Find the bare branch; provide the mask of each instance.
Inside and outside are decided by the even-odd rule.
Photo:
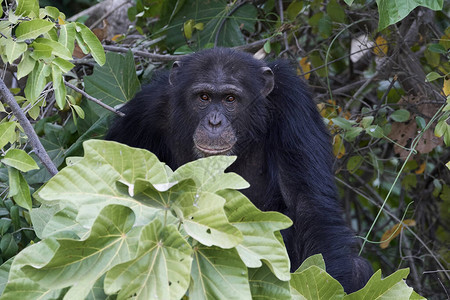
[[[122,117],[126,115],[125,114],[116,109],[109,106],[98,99],[88,94],[84,91],[69,83],[65,81],[64,80],[64,84],[68,87],[81,94],[86,98],[91,101],[92,101],[106,109]]]

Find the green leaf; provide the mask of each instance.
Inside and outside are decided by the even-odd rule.
[[[378,30],[380,31],[392,24],[394,24],[406,17],[412,10],[418,6],[423,6],[429,8],[433,10],[442,10],[443,4],[443,0],[377,0],[378,9],[379,15],[379,19]]]
[[[91,289],[94,283],[103,275],[105,271],[122,262],[127,261],[136,254],[136,250],[130,240],[135,238],[130,232],[135,220],[132,210],[127,207],[116,205],[111,205],[104,208],[100,213],[92,226],[90,234],[86,240],[57,239],[59,246],[50,261],[39,265],[34,264],[22,267],[23,272],[31,279],[38,283],[43,287],[49,289],[61,288],[71,286],[65,297],[69,299],[84,299]]]
[[[173,182],[191,178],[195,181],[197,188],[201,191],[214,193],[219,190],[228,189],[244,189],[249,187],[249,185],[242,177],[235,173],[225,173],[225,169],[231,165],[236,160],[236,156],[216,156],[199,159],[184,165],[177,169],[169,181]]]
[[[189,297],[192,299],[251,299],[251,296],[246,266],[240,259],[236,249],[230,249],[227,250],[216,247],[206,247],[199,245],[194,247],[194,260],[192,266],[192,284],[189,290]]]
[[[286,15],[289,20],[295,20],[296,16],[301,12],[304,6],[304,3],[299,1],[292,1],[294,2],[290,3],[286,10]]]
[[[59,67],[63,73],[63,74],[69,72],[75,65],[68,61],[58,57],[57,57],[52,61],[52,65],[53,64]]]
[[[34,43],[37,43],[49,46],[51,49],[51,53],[56,56],[67,60],[71,60],[72,59],[72,55],[68,48],[67,48],[62,44],[53,40],[44,38],[37,38]]]
[[[23,42],[16,42],[10,39],[6,39],[5,42],[5,53],[3,53],[7,56],[8,60],[8,63],[12,64],[15,60],[21,56],[28,48],[27,44]]]
[[[39,15],[39,5],[38,0],[17,0],[17,7],[15,11],[15,14],[19,16],[29,16],[38,17]]]
[[[373,137],[378,138],[382,138],[384,135],[383,129],[380,126],[376,125],[372,125],[366,128],[366,133],[372,136]]]
[[[31,210],[32,206],[32,202],[31,198],[30,191],[28,184],[23,176],[20,172],[18,172],[19,182],[19,189],[18,193],[13,196],[15,203],[20,206],[28,210]]]
[[[269,54],[271,51],[271,47],[270,40],[266,41],[263,47],[265,52]]]
[[[325,262],[322,255],[320,254],[316,254],[307,258],[295,272],[296,273],[300,273],[308,268],[312,266],[314,266],[318,267],[323,270],[326,270]]]
[[[83,24],[76,22],[77,31],[79,32],[83,41],[87,46],[89,48],[90,52],[95,60],[100,66],[104,65],[106,60],[105,55],[105,53],[101,43],[98,39],[96,35],[87,27]]]
[[[8,197],[13,197],[13,196],[18,194],[20,190],[20,172],[16,169],[11,167],[9,168],[8,169],[9,188],[9,192]]]
[[[37,63],[34,69],[28,78],[25,89],[25,95],[28,100],[33,104],[37,100],[44,88],[46,83],[46,79],[50,72],[50,66],[44,63]]]
[[[325,15],[319,20],[318,25],[318,29],[320,34],[322,38],[328,38],[332,33],[332,22],[331,18],[327,15]]]
[[[291,300],[291,294],[289,285],[289,281],[281,281],[274,275],[266,264],[262,264],[264,265],[260,268],[255,269],[251,268],[248,271],[249,275],[248,275],[252,297],[251,300],[265,300],[269,299],[284,300]]]
[[[346,23],[347,17],[346,19],[346,14],[344,10],[340,4],[335,0],[330,0],[326,7],[327,14],[328,14],[333,22],[342,23]]]
[[[217,193],[228,201],[225,205],[225,211],[231,224],[238,228],[243,235],[244,239],[236,248],[241,258],[248,268],[253,268],[262,267],[262,260],[267,264],[272,272],[281,280],[286,281],[290,279],[289,273],[290,265],[287,253],[283,243],[278,240],[275,233],[292,225],[292,221],[288,217],[276,212],[263,212],[257,209],[251,202],[251,201],[238,191],[227,189]]]
[[[59,202],[70,203],[79,210],[78,221],[85,226],[90,226],[102,208],[111,204],[126,205],[134,210],[137,220],[141,225],[158,211],[154,208],[149,206],[144,203],[138,202],[130,196],[121,192],[115,187],[118,180],[124,183],[132,184],[139,178],[150,181],[155,184],[167,184],[167,177],[164,166],[155,156],[146,150],[133,148],[114,142],[91,140],[83,143],[85,157],[75,165],[63,169],[46,184],[39,192],[39,197],[46,203],[50,204]],[[66,183],[70,185],[70,189],[65,188]]]
[[[27,75],[34,69],[36,62],[30,55],[30,52],[26,51],[22,57],[22,59],[17,68],[18,69],[17,74],[18,79],[20,79]]]
[[[291,279],[290,284],[292,289],[307,299],[319,299],[323,300],[332,299],[341,299],[344,297],[345,293],[340,283],[328,274],[327,274],[325,270],[320,267],[313,265],[304,270],[300,272],[296,272],[291,275]]]
[[[0,125],[0,148],[2,148],[7,144],[12,141],[15,140],[16,136],[15,131],[16,126],[16,122],[6,122],[1,124]]]
[[[445,133],[447,131],[448,125],[446,121],[447,120],[443,120],[439,122],[438,122],[435,128],[434,134],[438,137],[442,137]]]
[[[43,60],[48,59],[51,57],[52,53],[52,47],[48,45],[35,42],[34,42],[30,45],[32,49],[33,47],[33,52],[31,53],[31,57],[37,61],[41,59]]]
[[[444,77],[442,76],[436,72],[431,72],[426,75],[426,80],[427,82],[431,82],[435,80]]]
[[[12,234],[11,233],[7,233],[1,238],[0,243],[0,247],[2,258],[7,259],[11,258],[12,257],[17,254],[18,250],[18,246]]]
[[[85,77],[85,86],[86,92],[95,97],[102,100],[105,104],[113,107],[124,103],[133,98],[135,94],[140,88],[140,84],[136,74],[133,54],[129,51],[125,56],[113,53],[108,53],[106,56],[106,62],[103,67],[95,66],[93,75]],[[95,105],[94,110],[98,115],[102,116],[108,112],[104,109]]]
[[[45,9],[46,12],[48,16],[49,16],[55,20],[60,16],[60,11],[55,7],[50,6],[46,6]]]
[[[419,116],[416,116],[415,119],[417,125],[421,130],[425,128],[426,126],[426,122],[424,118]]]
[[[381,270],[378,270],[369,280],[365,287],[360,290],[349,295],[346,295],[344,299],[347,300],[358,300],[381,299],[389,299],[408,300],[413,290],[407,286],[405,282],[401,279],[405,279],[409,273],[409,269],[402,269],[397,271],[389,276],[381,280]]]
[[[37,19],[29,21],[25,21],[19,24],[16,29],[15,34],[18,42],[23,41],[30,39],[34,39],[54,28],[55,24],[51,22],[40,19]]]
[[[345,3],[349,6],[351,6],[353,4],[354,0],[344,0]]]
[[[358,155],[359,156],[353,156],[348,160],[347,165],[347,170],[352,174],[357,171],[360,167],[363,161],[363,157]]]
[[[368,116],[364,117],[361,121],[361,124],[363,128],[367,128],[369,126],[373,123],[374,117],[372,116]]]
[[[157,219],[144,227],[141,232],[136,258],[116,266],[107,272],[105,280],[105,289],[106,293],[111,294],[120,291],[118,295],[118,299],[126,299],[132,296],[136,299],[181,299],[189,287],[189,278],[192,262],[192,248],[183,238],[177,229],[174,225],[163,227],[161,222]]]
[[[427,49],[433,52],[441,54],[447,54],[447,51],[443,45],[434,43],[436,44],[430,44]]]
[[[395,111],[390,115],[390,118],[396,122],[405,122],[409,120],[410,116],[410,112],[404,109],[400,109]]]
[[[351,129],[354,124],[356,124],[356,122],[354,121],[348,120],[344,118],[340,117],[335,117],[337,118],[330,119],[332,120],[334,124],[343,129],[347,130]]]
[[[70,54],[72,54],[74,50],[74,45],[76,34],[75,24],[73,23],[69,23],[60,26],[60,32],[59,36],[58,41],[61,44],[70,51]]]
[[[1,161],[3,163],[7,165],[15,168],[23,172],[27,172],[34,169],[38,169],[38,167],[35,161],[24,151],[20,149],[10,149]]]
[[[64,84],[64,80],[62,76],[62,72],[60,68],[53,64],[51,65],[52,71],[52,77],[54,92],[55,99],[57,105],[60,110],[64,109],[64,107],[66,103],[66,87]]]

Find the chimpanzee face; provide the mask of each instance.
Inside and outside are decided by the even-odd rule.
[[[253,126],[250,119],[256,119],[248,114],[248,108],[258,104],[256,100],[266,97],[274,87],[272,70],[255,59],[251,58],[251,65],[246,66],[231,59],[227,61],[220,61],[212,59],[201,62],[195,60],[195,66],[185,65],[181,62],[175,62],[170,77],[171,84],[176,89],[178,98],[195,117],[189,118],[196,122],[192,137],[194,145],[194,153],[196,157],[202,157],[214,155],[225,155],[236,154],[236,145],[239,141],[240,133]]]

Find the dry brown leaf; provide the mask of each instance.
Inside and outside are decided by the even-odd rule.
[[[404,96],[398,103],[402,107],[407,108],[411,113],[410,118],[407,122],[401,123],[396,122],[392,124],[392,128],[389,136],[393,141],[406,148],[403,148],[397,145],[394,145],[394,152],[402,158],[406,158],[411,151],[407,150],[411,147],[411,143],[418,134],[419,130],[415,121],[417,115],[413,110],[420,112],[420,116],[425,117],[426,121],[430,120],[432,116],[436,113],[440,106],[439,104],[429,103],[419,103],[424,102],[428,99],[423,99],[410,95],[408,96]],[[443,144],[442,140],[434,135],[434,126],[431,126],[423,135],[415,149],[420,153],[429,153],[438,146]]]
[[[391,228],[385,232],[381,238],[380,248],[384,249],[388,247],[390,242],[399,235],[405,225],[408,226],[415,226],[417,222],[413,219],[407,219],[402,222],[395,225]]]

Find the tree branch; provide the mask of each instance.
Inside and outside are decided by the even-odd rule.
[[[84,91],[69,83],[65,81],[64,80],[64,84],[68,87],[81,94],[86,98],[91,101],[92,101],[106,109],[122,117],[126,115],[125,114],[118,110],[109,106],[98,99],[88,94]]]
[[[58,171],[56,167],[48,155],[48,154],[41,143],[38,137],[31,124],[22,110],[7,87],[2,79],[0,79],[0,91],[1,101],[7,104],[11,109],[14,115],[17,119],[24,130],[29,139],[35,153],[46,168],[52,176],[57,175]]]

